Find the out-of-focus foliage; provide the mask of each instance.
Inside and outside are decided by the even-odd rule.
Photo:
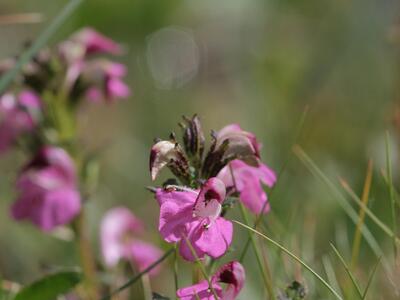
[[[118,105],[104,107],[88,104],[81,113],[81,138],[87,148],[96,151],[101,163],[100,183],[88,206],[93,245],[98,245],[98,224],[105,210],[117,204],[125,204],[146,221],[154,241],[165,247],[156,233],[158,206],[150,193],[143,188],[150,184],[147,156],[154,137],[167,138],[171,129],[179,130],[177,123],[183,115],[199,114],[206,132],[234,122],[255,133],[263,144],[262,158],[278,172],[286,165],[271,199],[272,212],[267,216],[267,234],[281,242],[325,275],[322,263],[334,264],[334,257],[328,242],[333,243],[349,261],[355,228],[335,200],[327,187],[313,177],[291,152],[301,114],[308,108],[304,126],[297,141],[338,186],[338,177],[346,179],[357,194],[361,195],[368,158],[375,160],[369,206],[381,219],[390,225],[390,199],[381,171],[385,166],[385,130],[391,133],[392,158],[395,187],[398,183],[400,128],[400,4],[393,0],[318,0],[302,1],[280,0],[163,1],[147,0],[87,0],[54,38],[53,42],[63,38],[82,26],[92,26],[125,46],[125,55],[120,59],[129,67],[128,83],[133,91],[132,98]],[[24,160],[23,153],[11,153],[0,159],[0,276],[13,281],[25,283],[39,277],[44,271],[60,265],[74,265],[77,257],[74,247],[67,241],[43,234],[28,224],[14,223],[9,216],[9,206],[14,196],[12,186],[16,175],[15,164]],[[19,54],[25,43],[35,38],[67,1],[35,0],[1,0],[0,15],[28,12],[41,12],[45,21],[41,23],[0,25],[0,57]],[[313,279],[290,260],[264,245],[269,256],[274,279],[283,292],[295,279],[305,286],[311,300],[328,296]],[[243,299],[261,299],[260,275],[249,250],[245,264],[249,277],[242,295]],[[380,268],[369,291],[371,299],[395,299],[395,286]],[[359,264],[355,271],[364,287],[376,260],[366,243],[362,241]],[[173,296],[172,272],[167,268],[153,284],[154,291]],[[366,222],[389,258],[393,262],[391,243],[367,218]],[[237,227],[233,250],[241,251],[246,238],[246,232]],[[347,280],[344,271],[333,264],[340,284]],[[188,280],[180,278],[183,286]],[[228,254],[226,260],[236,256]]]

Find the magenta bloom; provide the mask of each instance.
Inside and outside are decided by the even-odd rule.
[[[257,214],[262,213],[267,213],[270,209],[269,203],[265,204],[268,200],[265,191],[263,190],[262,183],[271,188],[276,183],[276,177],[275,172],[259,160],[261,145],[257,140],[254,134],[246,131],[242,130],[240,126],[236,124],[232,124],[226,126],[219,131],[216,136],[217,142],[222,144],[225,140],[229,140],[229,149],[243,154],[242,156],[245,161],[249,153],[253,153],[252,165],[247,164],[242,160],[237,159],[232,161],[220,171],[217,177],[225,183],[226,187],[233,188],[235,181],[237,190],[240,194],[240,198],[245,206],[251,211]],[[233,181],[230,168],[231,166],[234,176]],[[264,205],[264,211],[262,211]]]
[[[181,255],[188,260],[193,261],[195,258],[186,242],[185,237],[189,240],[199,258],[203,258],[206,254],[214,258],[222,256],[227,250],[232,242],[233,228],[232,223],[220,216],[222,206],[221,205],[225,197],[225,186],[222,181],[217,178],[210,178],[204,185],[200,191],[188,189],[180,190],[174,188],[170,189],[158,189],[156,193],[156,197],[160,205],[160,211],[159,230],[165,241],[170,243],[179,242]]]
[[[15,219],[20,220],[28,219],[44,231],[49,231],[60,225],[66,224],[79,214],[81,206],[80,195],[77,186],[75,166],[73,161],[66,151],[61,148],[52,147],[48,146],[43,148],[22,170],[17,180],[16,186],[19,193],[19,197],[13,205],[11,209],[12,215]]]
[[[105,263],[109,267],[114,267],[122,259],[132,262],[137,267],[139,271],[142,271],[148,267],[161,257],[162,251],[158,248],[137,238],[138,235],[143,233],[144,227],[141,221],[135,217],[131,211],[124,207],[116,207],[107,212],[102,221],[100,231],[101,243],[101,247]],[[156,267],[149,273],[153,275],[157,273],[159,269]]]
[[[259,161],[259,165],[257,167],[251,166],[240,160],[233,160],[218,173],[217,177],[223,181],[227,187],[234,188],[234,182],[236,183],[236,188],[240,194],[240,198],[244,205],[251,211],[256,214],[260,214],[264,205],[265,208],[263,213],[267,213],[270,209],[269,203],[265,204],[268,201],[267,196],[262,186],[262,183],[271,188],[276,183],[276,176],[273,170],[272,170],[267,166]],[[230,166],[232,169],[235,180],[233,181]]]
[[[236,261],[231,262],[226,264],[219,269],[211,278],[211,284],[219,299],[226,300],[232,300],[236,299],[242,288],[244,284],[245,280],[245,271],[243,267],[240,263]],[[179,289],[177,292],[177,296],[182,300],[216,300],[208,284],[207,280],[203,280],[197,284],[184,288]],[[220,283],[226,284],[226,288],[224,290],[221,286]]]
[[[22,134],[30,132],[34,130],[37,124],[37,115],[40,108],[40,99],[32,92],[28,91],[24,91],[19,94],[17,98],[11,94],[5,94],[0,97],[0,152],[4,152],[10,148]]]

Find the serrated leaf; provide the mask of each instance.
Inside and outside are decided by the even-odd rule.
[[[54,300],[59,295],[65,294],[81,281],[81,273],[74,271],[66,271],[52,274],[40,279],[25,287],[15,296],[14,300]]]

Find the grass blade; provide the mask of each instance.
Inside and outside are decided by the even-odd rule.
[[[19,58],[14,67],[5,74],[0,78],[0,93],[1,95],[10,83],[15,77],[24,65],[29,62],[32,58],[48,41],[53,35],[68,18],[77,8],[83,0],[71,0],[62,10],[49,26],[47,26],[44,30],[34,42]]]
[[[362,300],[366,299],[366,296],[369,290],[369,288],[371,284],[378,267],[381,260],[381,258],[378,258],[378,259],[369,277],[366,288],[365,289],[363,295]]]
[[[103,300],[109,300],[114,296],[129,287],[135,283],[139,280],[140,280],[143,275],[146,274],[162,262],[170,255],[174,253],[175,249],[176,248],[172,247],[162,256],[156,261],[144,270],[136,275],[136,276],[129,280],[124,284],[120,287],[113,291],[108,295],[100,299]]]
[[[340,289],[336,276],[335,272],[329,257],[328,255],[324,255],[322,258],[322,263],[326,274],[328,279],[328,283],[334,288],[338,291],[339,294]],[[340,295],[342,296],[341,292]]]
[[[372,176],[373,164],[372,160],[369,160],[367,170],[362,196],[362,199],[363,207],[360,208],[359,214],[359,218],[355,232],[353,241],[352,252],[351,264],[350,265],[353,270],[356,267],[360,248],[361,240],[361,228],[364,223],[365,217],[365,211],[364,207],[367,207],[368,202],[369,198],[369,194],[372,180]]]
[[[393,243],[394,257],[396,263],[397,258],[397,254],[396,235],[397,231],[396,218],[396,213],[395,200],[393,187],[391,162],[390,145],[389,138],[389,134],[390,133],[386,132],[386,137],[385,141],[386,149],[386,162],[387,170],[388,186],[390,199],[391,207],[392,230],[393,234],[392,237]]]
[[[376,216],[359,198],[351,188],[348,183],[344,180],[340,179],[341,184],[345,190],[350,196],[350,198],[358,204],[366,213],[377,226],[391,238],[394,239],[395,244],[396,243],[400,243],[400,239],[394,235],[393,231]]]
[[[287,249],[283,246],[272,239],[263,234],[256,230],[238,221],[234,220],[232,221],[235,222],[235,223],[260,236],[278,248],[284,252],[292,258],[299,263],[313,275],[330,291],[332,295],[333,295],[338,299],[343,299],[329,284],[326,280],[325,280],[309,266],[294,254]]]
[[[297,145],[293,147],[293,151],[304,164],[310,171],[313,175],[319,179],[328,186],[335,197],[338,203],[353,222],[355,224],[357,224],[359,219],[357,212],[353,208],[348,202],[344,196],[336,186],[331,181],[318,167],[311,159],[303,150],[300,146]],[[383,251],[374,237],[365,224],[361,225],[361,232],[370,247],[376,256],[379,257],[383,256]]]
[[[360,299],[362,299],[363,295],[359,286],[357,283],[355,278],[350,269],[343,258],[340,253],[332,243],[330,243],[330,245],[339,259],[343,265],[346,271],[350,278],[352,283],[355,288]]]

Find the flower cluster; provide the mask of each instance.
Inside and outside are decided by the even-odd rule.
[[[50,231],[59,226],[69,223],[80,213],[82,200],[79,190],[78,171],[76,165],[79,155],[76,150],[76,110],[80,102],[85,99],[97,101],[103,99],[110,101],[128,96],[129,89],[122,80],[126,72],[125,66],[100,56],[107,54],[121,54],[121,48],[117,43],[89,28],[85,28],[71,36],[68,40],[62,42],[51,49],[42,49],[23,69],[12,88],[0,96],[0,154],[14,147],[21,149],[30,156],[29,161],[22,167],[17,180],[18,199],[11,207],[12,216],[18,220],[29,220],[44,231]],[[0,63],[0,75],[15,65],[17,59],[8,59]]]
[[[167,180],[162,187],[154,188],[155,197],[160,207],[159,228],[160,234],[167,243],[178,243],[180,253],[185,260],[192,261],[202,259],[206,256],[216,259],[222,256],[228,251],[233,239],[233,224],[224,216],[231,205],[231,198],[237,199],[252,212],[257,214],[266,213],[270,210],[267,195],[263,189],[263,185],[271,187],[276,183],[276,174],[260,160],[260,152],[261,146],[254,134],[243,130],[236,124],[229,125],[216,132],[211,133],[212,141],[207,153],[205,149],[205,138],[199,119],[196,115],[190,119],[185,117],[184,122],[180,123],[183,132],[182,145],[177,141],[175,134],[171,134],[170,140],[156,140],[150,151],[150,168],[151,178],[155,180],[163,168],[168,167],[176,178]],[[243,285],[244,279],[244,269],[238,262],[232,262],[222,268],[212,277],[210,282],[203,281],[193,286],[179,290],[177,294],[181,299],[213,299],[217,296],[222,299],[235,299]],[[222,290],[219,283],[227,283],[227,290]],[[210,292],[213,287],[215,292]]]

